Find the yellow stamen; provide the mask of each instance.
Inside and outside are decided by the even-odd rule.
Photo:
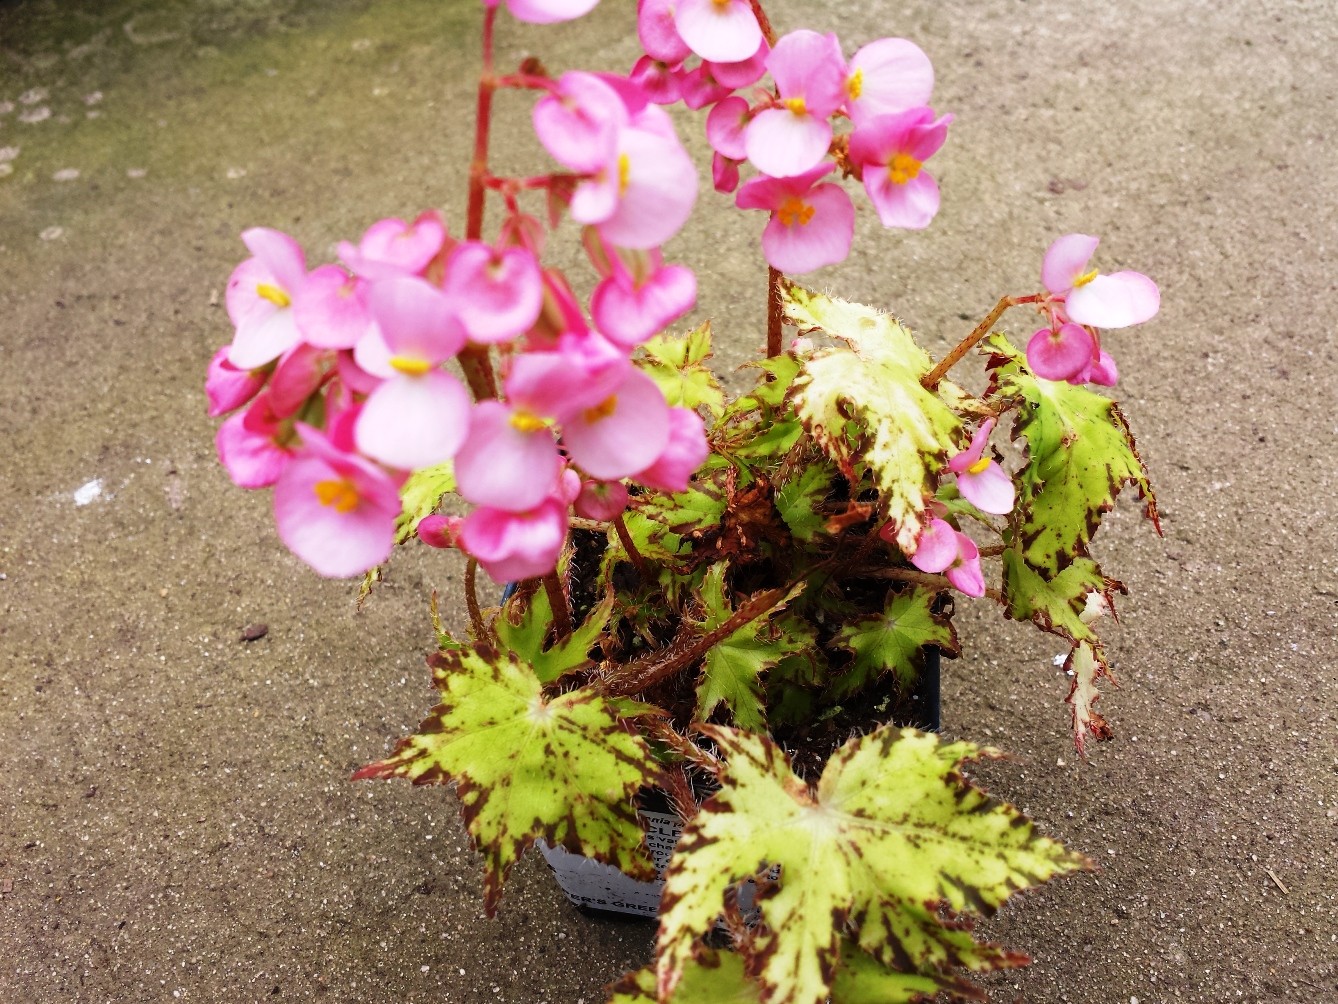
[[[524,433],[531,433],[546,428],[548,424],[546,420],[522,409],[518,409],[510,416],[510,423],[514,429]]]
[[[790,111],[797,115],[802,115],[806,113],[806,103],[804,97],[793,97],[785,100],[783,103]]]
[[[271,283],[259,283],[256,287],[256,293],[262,298],[281,308],[285,308],[291,305],[291,299],[285,291]]]
[[[808,224],[814,215],[815,207],[794,196],[790,196],[776,209],[777,217],[784,226],[790,227],[797,223],[802,226]]]
[[[346,514],[356,509],[359,503],[359,496],[356,488],[349,479],[330,480],[319,481],[313,486],[315,495],[321,504],[325,506],[333,506],[336,511],[341,514]]]
[[[1078,288],[1086,285],[1099,275],[1098,270],[1093,269],[1079,277],[1073,282],[1073,288]]]
[[[619,154],[618,163],[618,191],[620,196],[625,194],[629,185],[630,171],[630,159],[626,153]]]
[[[918,176],[922,163],[905,153],[898,153],[890,162],[887,169],[890,180],[894,183],[900,185],[904,184]]]
[[[606,418],[614,413],[617,401],[616,395],[612,395],[596,406],[584,410],[583,417],[586,422],[593,423]]]
[[[975,475],[981,473],[988,468],[991,462],[988,458],[983,457],[967,467],[968,473]]]
[[[412,376],[420,376],[426,374],[433,366],[425,360],[409,357],[396,355],[389,358],[389,365],[399,373]]]
[[[848,96],[852,99],[858,99],[862,93],[862,89],[863,73],[862,69],[857,69],[850,77],[847,82],[846,88]]]

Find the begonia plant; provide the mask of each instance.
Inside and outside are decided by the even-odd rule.
[[[1072,730],[1079,750],[1111,731],[1094,706],[1109,663],[1093,622],[1124,588],[1101,571],[1088,545],[1121,489],[1135,486],[1155,526],[1155,499],[1125,420],[1114,401],[1090,388],[1118,378],[1101,333],[1150,320],[1160,306],[1157,285],[1137,272],[1090,269],[1098,238],[1069,233],[1036,256],[1040,290],[1006,297],[937,362],[893,314],[804,288],[791,277],[841,262],[851,253],[857,213],[873,213],[885,227],[919,229],[933,221],[941,196],[928,162],[947,140],[952,116],[932,110],[933,69],[927,54],[903,37],[866,41],[848,59],[838,37],[803,28],[778,36],[757,0],[639,0],[636,24],[643,54],[625,73],[496,66],[492,40],[499,15],[539,24],[584,16],[597,0],[504,0],[484,0],[475,141],[462,231],[436,210],[375,222],[332,263],[311,268],[293,237],[261,227],[241,235],[250,255],[232,274],[225,302],[236,333],[211,361],[206,385],[222,464],[242,488],[272,488],[279,539],[319,574],[377,581],[396,546],[428,546],[465,565],[464,630],[448,629],[432,603],[436,640],[428,661],[440,701],[415,733],[354,776],[451,785],[484,864],[484,906],[495,912],[511,865],[539,841],[653,880],[639,808],[654,791],[677,813],[682,835],[664,873],[655,962],[611,986],[613,1002],[841,1004],[973,995],[969,973],[1025,963],[1024,956],[974,939],[971,924],[1019,890],[1090,865],[972,784],[962,766],[998,752],[909,727],[928,724],[906,698],[932,652],[955,656],[954,598],[979,598],[1067,642]],[[698,302],[695,273],[664,250],[692,215],[702,175],[678,137],[694,111],[713,154],[708,177],[743,210],[762,210],[768,352],[750,365],[750,390],[730,398],[710,368],[712,328],[680,326]],[[529,101],[534,135],[554,166],[539,176],[506,175],[489,158],[493,100]],[[1022,350],[995,328],[1007,310],[1026,307],[1041,320]],[[989,378],[978,395],[948,377],[977,348]],[[578,240],[590,269],[555,268],[547,244]]]

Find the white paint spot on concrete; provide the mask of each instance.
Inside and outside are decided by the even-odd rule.
[[[85,112],[86,118],[91,120],[101,118],[103,113],[98,109],[92,109]]]
[[[147,169],[143,168],[129,168],[126,172],[126,177],[133,179],[139,179],[144,178],[147,174]]]
[[[0,162],[0,177],[10,176],[14,171],[14,167],[12,163],[6,162]]]
[[[24,92],[18,99],[19,103],[26,105],[32,105],[37,104],[47,98],[49,93],[47,89],[38,87],[30,89]]]
[[[52,179],[56,181],[61,182],[77,180],[80,175],[80,170],[73,168],[64,168],[53,173]]]
[[[63,236],[64,232],[63,227],[57,226],[51,226],[46,228],[39,234],[39,238],[44,241],[52,241],[58,239]]]
[[[370,50],[374,44],[371,38],[360,38],[351,42],[351,49],[357,52],[361,52]]]
[[[246,169],[239,167],[232,167],[227,170],[226,177],[230,180],[236,180],[245,177],[247,173]]]
[[[28,124],[33,124],[38,123],[50,118],[52,113],[49,107],[45,106],[41,106],[24,112],[19,115],[19,121]]]
[[[0,115],[5,115],[11,113],[14,109],[15,106],[13,102],[9,101],[0,101]]]
[[[14,160],[20,154],[20,148],[15,146],[0,147],[0,162],[5,162]]]
[[[81,507],[91,503],[102,497],[103,482],[100,478],[91,480],[73,492],[74,504]]]
[[[86,105],[91,107],[102,102],[104,96],[101,91],[95,91],[83,96],[83,100]]]

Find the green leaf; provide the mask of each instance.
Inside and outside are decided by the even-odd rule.
[[[414,471],[400,488],[402,512],[396,523],[396,543],[402,543],[414,534],[417,523],[424,517],[436,511],[443,496],[456,491],[452,463],[447,461],[435,466]]]
[[[736,953],[700,948],[690,967],[685,968],[684,976],[667,1004],[761,1004],[758,986],[747,978],[741,957]],[[614,986],[608,1004],[660,1004],[654,967],[649,967],[627,974]]]
[[[703,405],[714,414],[720,414],[724,406],[723,392],[713,373],[704,363],[710,358],[711,331],[709,320],[684,336],[676,337],[660,334],[642,346],[649,359],[640,361],[640,368],[655,380],[669,405],[694,410]]]
[[[761,372],[753,389],[730,404],[722,417],[722,422],[738,416],[754,412],[772,412],[779,409],[801,367],[801,361],[795,356],[789,353],[752,362],[746,365]]]
[[[357,770],[354,779],[404,777],[416,784],[455,784],[466,826],[485,859],[485,910],[494,914],[508,870],[536,838],[608,863],[637,878],[652,879],[655,871],[644,851],[632,795],[641,787],[655,782],[659,773],[646,743],[603,697],[585,687],[549,699],[532,669],[513,656],[481,649],[438,654],[443,699],[414,734],[400,740],[390,757]]]
[[[1124,590],[1121,584],[1104,576],[1096,562],[1089,557],[1079,557],[1055,575],[1029,564],[1020,548],[1013,546],[1002,551],[1002,595],[1007,616],[1013,619],[1034,622],[1044,630],[1061,636],[1075,643],[1098,640],[1094,630],[1082,618],[1089,594],[1098,593],[1109,599],[1114,592]]]
[[[514,594],[508,602],[494,625],[499,641],[508,650],[530,666],[541,683],[551,683],[566,673],[591,664],[589,653],[607,626],[613,610],[614,600],[612,595],[607,596],[588,613],[582,623],[569,636],[549,647],[544,647],[552,627],[552,608],[546,589],[540,588]]]
[[[761,677],[765,671],[787,657],[813,646],[814,635],[797,635],[759,618],[749,622],[711,647],[705,654],[697,692],[697,719],[705,722],[722,701],[729,708],[735,722],[742,728],[758,731],[766,729]],[[703,582],[700,595],[706,612],[705,620],[696,625],[703,635],[723,625],[735,613],[725,593],[725,563],[717,563],[708,570]]]
[[[837,472],[831,464],[824,460],[804,466],[798,476],[782,485],[776,492],[775,505],[794,538],[806,542],[824,531],[827,515],[822,508],[832,491]]]
[[[844,625],[833,640],[836,645],[852,652],[854,657],[847,671],[833,683],[832,697],[839,700],[861,689],[889,671],[895,675],[899,685],[904,687],[912,684],[920,666],[922,648],[931,644],[951,653],[958,652],[958,642],[951,622],[933,612],[932,607],[937,591],[915,587],[899,593],[890,591],[882,613],[868,616]]]
[[[853,482],[855,462],[862,461],[879,490],[887,516],[897,528],[896,541],[905,553],[913,552],[927,502],[933,496],[938,476],[961,436],[962,422],[940,395],[946,386],[960,404],[961,392],[945,383],[938,394],[927,390],[919,382],[933,366],[930,359],[896,318],[859,304],[853,304],[790,286],[786,295],[785,315],[803,330],[819,329],[846,342],[851,347],[822,350],[808,359],[790,391],[796,412],[804,427]]]
[[[903,972],[885,967],[869,956],[846,943],[843,947],[840,966],[835,975],[831,993],[831,1004],[909,1004],[925,1000],[944,990],[974,996],[971,985],[954,976],[935,970],[924,972]],[[965,937],[968,942],[972,940],[968,932]]]
[[[959,952],[960,925],[938,923],[938,910],[990,912],[1017,890],[1088,865],[1085,860],[1035,832],[1033,824],[1012,807],[993,800],[961,777],[962,760],[992,753],[964,743],[948,743],[914,730],[883,728],[846,744],[832,756],[815,788],[795,776],[780,748],[765,738],[718,727],[702,727],[726,757],[720,788],[686,827],[666,873],[658,938],[658,982],[662,998],[674,989],[693,961],[696,938],[710,929],[730,886],[779,865],[779,882],[759,897],[761,924],[755,937],[740,947],[748,972],[761,983],[763,999],[798,1004],[822,1004],[839,970],[843,931],[876,932],[881,940],[863,937],[861,947],[886,967],[917,973]],[[983,949],[972,958],[985,966],[1000,956]]]
[[[1028,463],[1020,478],[1020,498],[1013,519],[1029,565],[1056,572],[1076,556],[1084,555],[1104,513],[1113,508],[1117,495],[1126,484],[1134,484],[1145,502],[1146,516],[1158,524],[1155,496],[1124,417],[1114,402],[1083,387],[1037,378],[1027,368],[1024,357],[1001,335],[990,339],[991,392],[1021,401],[1013,434],[1027,440]]]

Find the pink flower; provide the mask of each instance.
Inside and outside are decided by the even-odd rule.
[[[911,563],[920,570],[931,573],[944,573],[952,586],[970,597],[979,597],[985,594],[986,589],[977,546],[967,535],[956,530],[945,520],[934,518],[922,530],[917,540],[915,553],[910,556]]]
[[[210,360],[206,376],[205,389],[209,404],[208,413],[210,417],[218,417],[243,406],[257,395],[264,386],[270,374],[264,370],[242,370],[232,365],[227,358],[229,349],[225,346],[219,349]]]
[[[1106,275],[1086,268],[1100,238],[1083,234],[1069,234],[1057,239],[1046,252],[1042,267],[1042,282],[1052,295],[1063,300],[1063,308],[1068,319],[1078,324],[1106,328],[1121,328],[1146,321],[1158,312],[1160,300],[1158,286],[1142,273],[1127,271]]]
[[[606,267],[600,270],[606,275],[593,292],[591,300],[591,314],[599,331],[616,344],[628,349],[643,343],[692,309],[696,301],[697,283],[693,271],[682,265],[664,265],[659,250],[619,252],[615,250],[605,258]]]
[[[637,25],[638,37],[644,51],[652,59],[668,64],[677,65],[690,54],[691,50],[679,34],[675,21],[677,0],[640,0],[638,7]]]
[[[634,65],[629,74],[629,79],[640,87],[650,101],[660,105],[670,105],[680,100],[682,96],[682,76],[677,66],[656,60],[649,56],[643,56]]]
[[[369,227],[356,247],[347,241],[339,244],[339,256],[355,274],[367,279],[376,279],[421,274],[446,245],[449,240],[444,220],[436,210],[429,210],[419,215],[411,225],[398,218],[382,219]]]
[[[670,440],[670,409],[657,385],[641,371],[633,369],[628,372],[614,391],[596,403],[564,417],[562,424],[563,443],[573,462],[589,475],[599,480],[616,480],[646,469],[663,453]]]
[[[291,307],[294,297],[305,283],[307,275],[304,254],[295,239],[278,231],[266,228],[252,228],[242,233],[242,240],[254,256],[237,266],[230,277],[226,293],[226,307],[236,331],[228,352],[229,362],[238,369],[255,369],[271,362],[301,340]]]
[[[782,37],[766,59],[766,65],[776,84],[780,96],[777,106],[760,111],[748,126],[745,138],[748,159],[763,173],[775,177],[787,177],[801,174],[818,165],[826,155],[832,139],[832,129],[829,118],[842,104],[846,97],[846,70],[836,35],[800,30]]]
[[[245,489],[256,489],[271,486],[284,471],[294,454],[288,429],[275,417],[266,396],[255,399],[247,410],[234,415],[224,421],[218,430],[215,441],[219,458],[233,483]]]
[[[470,397],[458,380],[438,366],[459,351],[466,339],[448,296],[422,280],[410,277],[381,280],[372,286],[369,306],[380,337],[359,342],[358,363],[371,372],[386,379],[368,396],[356,426],[357,445],[365,455],[402,470],[426,467],[451,458],[464,440],[468,426]],[[363,348],[382,340],[385,355]]]
[[[747,59],[756,52],[763,40],[761,29],[748,0],[679,0],[674,18],[674,23],[683,41],[698,55],[704,59],[719,62],[733,62]]]
[[[480,343],[497,343],[511,340],[526,331],[537,320],[542,304],[542,284],[537,259],[527,248],[513,246],[499,250],[479,241],[465,241],[457,245],[447,262],[444,292],[454,301],[456,314],[472,341]]]
[[[928,104],[932,93],[934,78],[932,65],[927,55],[914,43],[902,38],[883,38],[865,45],[851,59],[845,85],[846,93],[845,107],[856,127],[880,115],[892,114]]]
[[[323,265],[312,271],[293,298],[293,315],[302,339],[309,344],[325,348],[352,348],[372,325],[367,306],[367,282],[357,276],[351,276],[335,265]]]
[[[280,358],[270,381],[268,396],[274,414],[280,418],[287,418],[297,413],[326,380],[332,370],[334,362],[334,353],[308,344],[300,344]]]
[[[844,260],[849,253],[854,231],[854,208],[844,189],[835,184],[814,184],[833,170],[836,165],[828,163],[791,178],[756,177],[743,184],[735,197],[738,208],[770,210],[771,216],[762,236],[764,255],[771,266],[783,272],[803,273]]]
[[[994,460],[982,456],[997,419],[991,418],[981,424],[973,436],[968,449],[950,458],[948,465],[950,470],[957,475],[957,485],[962,496],[982,511],[1004,516],[1012,511],[1016,496],[1015,487],[1011,479]]]
[[[420,519],[415,529],[416,536],[424,543],[434,548],[447,549],[455,547],[457,543],[461,518],[432,513]]]
[[[388,558],[393,546],[396,519],[402,509],[396,483],[375,465],[355,455],[341,452],[314,427],[298,424],[303,444],[302,452],[291,461],[274,486],[275,519],[280,537],[288,548],[323,577],[346,577],[361,574]]]
[[[561,470],[561,463],[551,419],[518,405],[509,405],[493,399],[476,403],[470,417],[469,434],[455,456],[454,465],[458,491],[468,502],[514,512],[532,509],[552,493]]]
[[[627,507],[630,498],[627,489],[620,481],[599,481],[589,480],[582,483],[580,491],[573,504],[576,514],[584,518],[602,521],[611,521],[621,514]]]
[[[615,149],[617,131],[628,124],[630,116],[624,101],[609,82],[594,73],[572,71],[562,75],[553,91],[540,99],[533,108],[532,119],[536,135],[549,154],[562,165],[574,171],[593,172],[604,166]]]
[[[567,504],[550,496],[528,512],[513,512],[485,507],[475,508],[464,520],[459,529],[458,545],[478,561],[487,574],[500,584],[546,575],[555,568],[568,528]]]
[[[1049,380],[1066,381],[1076,377],[1090,367],[1098,348],[1096,340],[1090,332],[1081,325],[1070,322],[1036,331],[1028,343],[1026,353],[1028,365],[1036,375]]]
[[[717,152],[713,154],[712,168],[713,188],[724,195],[734,192],[738,187],[740,161],[729,158]]]
[[[771,51],[764,38],[754,54],[748,58],[730,62],[708,61],[703,64],[707,69],[710,76],[720,84],[732,90],[742,89],[755,83],[763,77],[766,71],[766,61]]]
[[[505,0],[506,7],[514,18],[523,22],[537,24],[547,24],[576,19],[589,12],[597,4],[599,0]],[[495,0],[490,5],[495,6]]]
[[[709,449],[702,420],[695,411],[675,406],[669,412],[669,440],[664,450],[652,465],[634,475],[635,479],[648,487],[671,493],[685,491],[692,476],[708,457]]]
[[[865,188],[884,226],[917,229],[926,227],[938,211],[940,200],[938,187],[934,179],[922,169],[923,163],[943,145],[952,115],[935,118],[931,108],[919,107],[895,114],[878,116],[861,125],[850,136],[850,157],[862,170]]]
[[[746,100],[738,96],[732,96],[719,101],[707,116],[706,134],[712,149],[721,155],[737,161],[747,158],[744,135],[752,113]]]

